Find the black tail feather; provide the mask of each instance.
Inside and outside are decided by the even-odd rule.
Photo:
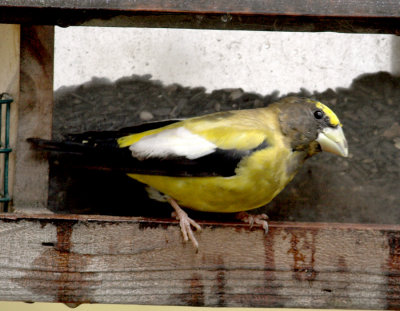
[[[120,172],[127,173],[145,174],[175,176],[209,176],[209,173],[203,173],[200,167],[192,166],[188,172],[188,165],[182,165],[179,160],[159,159],[151,159],[144,161],[139,160],[133,157],[131,152],[128,147],[120,148],[115,139],[106,138],[105,140],[97,138],[94,140],[84,141],[83,143],[68,141],[58,141],[35,138],[29,138],[28,141],[35,146],[35,148],[53,153],[53,158],[60,165],[71,167]],[[181,161],[188,161],[182,158]]]
[[[61,165],[73,167],[101,170],[107,170],[119,172],[139,174],[174,176],[184,177],[233,176],[238,163],[247,154],[241,154],[234,150],[221,150],[210,155],[195,160],[189,159],[183,156],[179,157],[174,156],[170,157],[139,159],[133,156],[129,146],[121,148],[116,141],[119,137],[127,135],[132,131],[132,127],[128,130],[101,132],[88,132],[80,134],[69,135],[66,140],[60,141],[49,140],[37,138],[29,138],[28,142],[38,149],[51,152],[53,158],[57,157],[57,162]],[[260,150],[257,146],[254,151]],[[125,135],[120,134],[125,131]],[[263,144],[259,146],[266,147]],[[169,121],[165,121],[164,125]]]
[[[110,140],[114,141],[118,138],[129,135],[146,131],[162,127],[181,121],[182,120],[174,119],[172,120],[168,120],[149,122],[136,125],[130,127],[126,127],[118,130],[112,131],[90,131],[82,133],[74,134],[70,134],[66,135],[66,139],[72,141],[77,142],[81,142],[85,140],[91,142],[101,142],[103,143]]]
[[[60,152],[74,154],[82,154],[87,153],[90,149],[89,147],[84,145],[84,144],[71,141],[59,141],[49,140],[37,138],[28,138],[27,141],[32,144],[36,148],[42,150],[54,152]]]

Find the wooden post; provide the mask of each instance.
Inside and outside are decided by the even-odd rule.
[[[47,205],[48,193],[48,181],[49,169],[47,159],[33,151],[30,145],[26,142],[26,138],[33,137],[50,138],[52,126],[53,84],[54,26],[21,26],[21,58],[20,69],[21,79],[20,102],[18,112],[19,123],[18,132],[16,167],[16,173],[14,193],[14,202],[15,210],[23,209],[26,212],[44,212]]]
[[[14,25],[0,24],[0,31],[1,35],[0,44],[0,93],[7,93],[11,95],[13,99],[13,103],[11,105],[11,112],[10,117],[11,121],[10,130],[10,146],[13,150],[9,157],[9,172],[8,176],[9,180],[9,194],[12,198],[15,167],[15,157],[16,153],[15,151],[17,135],[18,122],[17,122],[20,79],[20,25]],[[4,162],[2,157],[1,168],[3,168]],[[4,127],[1,132],[4,133]]]

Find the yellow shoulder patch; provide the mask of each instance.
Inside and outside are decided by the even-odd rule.
[[[331,125],[335,127],[339,125],[342,126],[342,125],[339,120],[335,113],[329,108],[323,104],[319,102],[315,102],[316,107],[320,109],[329,117]]]

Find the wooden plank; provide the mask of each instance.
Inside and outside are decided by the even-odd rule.
[[[10,146],[14,151],[9,156],[9,171],[8,175],[9,181],[9,196],[12,197],[14,180],[15,164],[15,151],[17,135],[17,122],[20,80],[20,25],[10,25],[2,24],[0,27],[0,32],[2,35],[0,47],[0,68],[3,68],[0,71],[0,93],[9,93],[13,99],[11,106],[10,118],[11,122],[10,127]],[[2,128],[3,142],[4,140],[4,119],[2,122]],[[3,155],[1,158],[1,175],[4,161],[3,160]]]
[[[0,22],[7,23],[28,23],[32,24],[70,26],[72,25],[95,26],[142,27],[159,27],[205,29],[288,31],[327,31],[365,33],[377,33],[400,34],[400,8],[396,0],[386,1],[326,0],[300,0],[296,1],[288,0],[208,0],[196,1],[174,0],[137,0],[133,1],[119,0],[110,1],[106,0],[65,1],[59,0],[46,1],[16,0],[0,0]]]
[[[50,8],[56,8],[80,10],[96,9],[115,10],[162,12],[213,13],[250,14],[283,15],[288,15],[292,16],[299,15],[322,16],[375,17],[400,17],[400,7],[397,0],[375,1],[377,0],[332,0],[328,1],[324,0],[252,0],[199,0],[195,1],[179,0],[73,0],[66,1],[64,0],[49,0],[45,1],[37,0],[0,0],[0,6],[7,7]]]
[[[31,145],[26,142],[27,137],[37,137],[50,138],[52,127],[53,81],[53,61],[54,39],[54,26],[21,26],[21,63],[20,68],[21,80],[20,101],[18,111],[19,124],[18,132],[14,202],[16,210],[23,208],[29,208],[33,205],[33,211],[38,210],[42,211],[47,206],[48,188],[48,162],[45,156],[39,154],[31,149]]]
[[[17,300],[28,301],[153,304],[162,305],[278,307],[396,309],[400,308],[400,226],[298,223],[271,223],[270,233],[266,237],[261,229],[248,229],[245,225],[232,223],[203,223],[203,231],[197,234],[200,244],[199,252],[195,253],[191,245],[183,243],[176,221],[121,217],[60,215],[34,216],[3,214],[0,219],[0,300]]]

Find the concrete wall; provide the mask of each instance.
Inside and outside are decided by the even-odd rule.
[[[354,78],[363,73],[382,71],[400,73],[400,39],[389,35],[376,35],[321,33],[305,33],[191,30],[77,27],[56,28],[55,81],[55,90],[63,85],[79,84],[89,80],[93,77],[106,77],[113,80],[134,74],[149,74],[167,84],[178,83],[187,86],[204,86],[209,91],[220,88],[241,88],[263,94],[278,90],[283,94],[290,92],[296,92],[302,87],[311,91],[315,90],[322,91],[329,87],[348,86]]]

